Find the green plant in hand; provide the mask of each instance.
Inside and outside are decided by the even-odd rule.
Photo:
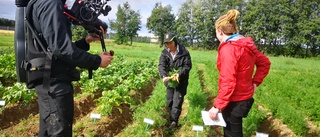
[[[179,83],[179,76],[178,72],[180,71],[180,68],[176,69],[171,69],[171,71],[169,71],[170,80],[169,78],[168,82],[168,86],[173,88],[177,88],[177,87]]]

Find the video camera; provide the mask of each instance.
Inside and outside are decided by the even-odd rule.
[[[108,25],[104,22],[97,18],[101,13],[105,16],[107,16],[109,12],[112,8],[108,5],[107,6],[107,1],[111,1],[109,0],[75,0],[75,1],[70,11],[67,7],[65,7],[66,9],[64,13],[66,16],[70,18],[72,23],[76,25],[80,25],[84,27],[88,32],[88,33],[92,33],[98,35],[100,39],[103,52],[107,52],[106,49],[104,41],[102,32],[100,30],[100,25],[105,31],[108,27]],[[89,79],[93,78],[92,77],[92,70],[89,70]],[[112,57],[114,55],[114,51],[110,50],[109,53]]]
[[[86,30],[90,33],[94,34],[100,38],[102,49],[103,52],[107,52],[104,41],[102,32],[100,30],[100,25],[105,31],[108,27],[107,24],[99,19],[98,20],[98,16],[102,14],[106,17],[111,9],[111,7],[106,3],[111,0],[74,0],[73,6],[69,10],[66,4],[64,13],[71,21],[75,25],[79,25],[83,26],[85,30]],[[21,67],[22,62],[26,59],[26,57],[28,50],[28,45],[26,39],[26,34],[32,32],[27,32],[25,18],[26,12],[25,14],[26,8],[30,2],[36,0],[15,0],[15,5],[17,6],[16,10],[15,25],[15,44],[16,70],[19,82],[23,82],[27,81],[27,74],[26,70]],[[89,78],[93,77],[92,76],[92,70],[89,70]],[[111,50],[108,52],[113,56],[114,52]]]
[[[71,9],[67,9],[64,13],[66,16],[70,18],[73,24],[83,26],[89,33],[93,33],[98,35],[102,35],[100,29],[100,25],[105,31],[108,27],[108,25],[104,22],[99,19],[98,20],[98,16],[102,14],[105,16],[107,16],[109,12],[112,8],[108,5],[107,6],[107,1],[111,1],[109,0],[75,0],[75,1]]]
[[[109,0],[75,0],[73,5],[71,9],[67,9],[67,7],[65,7],[66,9],[67,10],[63,13],[70,18],[73,24],[82,26],[90,33],[94,33],[98,35],[100,35],[100,27],[101,25],[105,31],[108,27],[108,25],[104,22],[99,19],[98,20],[98,16],[102,14],[106,17],[111,10],[111,6],[107,5],[107,1],[111,1]],[[30,0],[15,0],[15,3],[17,7],[26,7]]]

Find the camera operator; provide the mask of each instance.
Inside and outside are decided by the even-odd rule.
[[[32,5],[31,18],[31,22],[34,24],[36,31],[40,33],[46,44],[48,50],[53,54],[49,84],[50,83],[49,91],[42,85],[44,85],[42,81],[34,84],[38,97],[40,120],[39,137],[52,136],[72,137],[72,129],[74,110],[73,87],[71,83],[72,81],[76,81],[80,79],[80,73],[76,71],[75,67],[85,68],[91,70],[95,70],[100,67],[103,68],[107,67],[111,62],[113,58],[108,52],[104,52],[99,55],[94,55],[87,52],[90,47],[89,43],[100,39],[89,35],[85,38],[72,43],[71,24],[67,17],[63,13],[66,0],[38,0]],[[107,31],[100,27],[103,34]]]

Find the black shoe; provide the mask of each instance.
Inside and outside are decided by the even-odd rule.
[[[177,123],[175,122],[171,122],[170,127],[169,125],[169,129],[176,129],[177,127]]]

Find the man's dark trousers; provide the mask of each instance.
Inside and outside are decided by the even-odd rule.
[[[60,137],[72,137],[72,127],[74,112],[73,87],[71,82],[63,82],[55,81],[50,83],[50,90],[49,92],[43,88],[43,85],[39,85],[35,87],[38,96],[38,100],[40,117],[40,122],[39,137],[45,137],[49,136]]]
[[[182,89],[176,88],[178,89],[170,88],[172,87],[167,87],[167,93],[166,98],[168,107],[170,111],[170,122],[174,122],[178,123],[179,117],[181,113],[182,109],[182,105],[184,100],[184,97],[186,93],[186,88]]]

